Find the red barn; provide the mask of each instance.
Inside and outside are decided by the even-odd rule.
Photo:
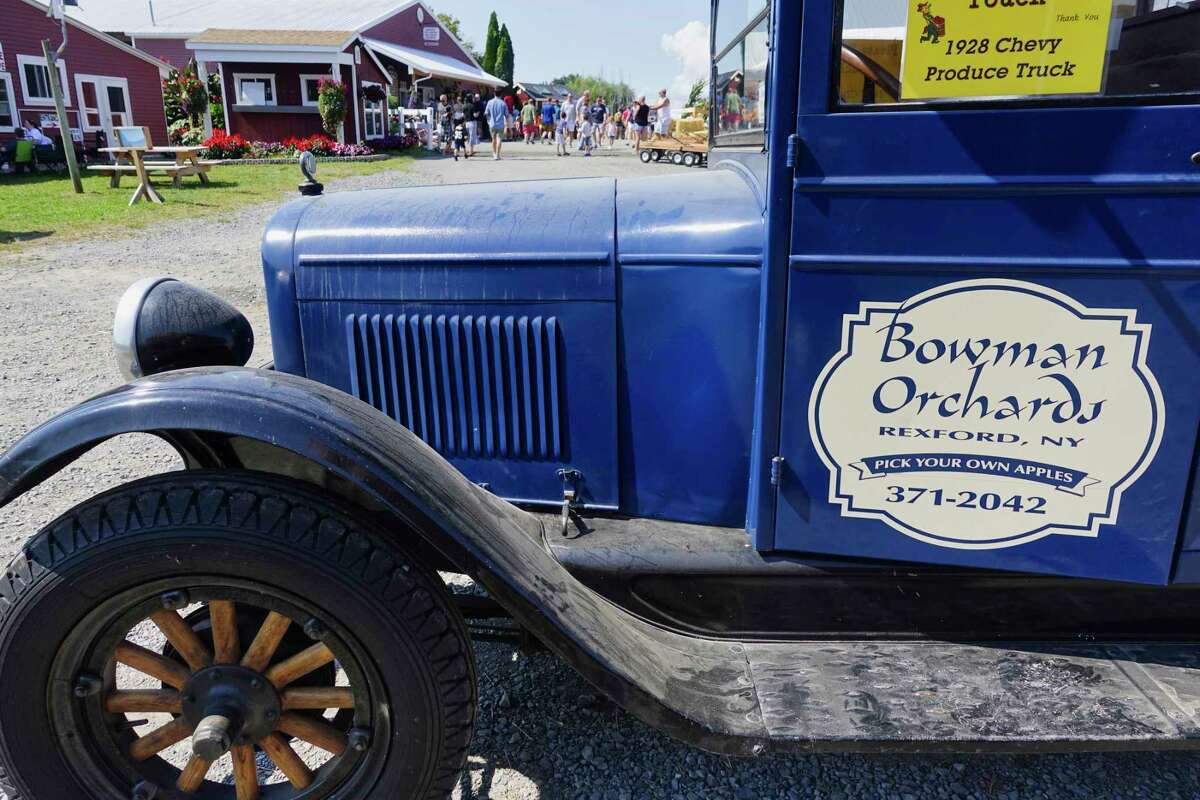
[[[68,7],[68,14],[100,30],[119,35],[133,45],[181,67],[194,57],[203,74],[220,73],[228,130],[251,139],[275,140],[318,132],[321,124],[316,108],[316,84],[321,77],[339,76],[351,89],[344,135],[347,142],[361,142],[387,134],[387,102],[368,99],[381,94],[397,97],[400,103],[425,106],[443,91],[466,89],[481,91],[504,82],[482,70],[477,61],[419,0],[358,0],[348,3],[309,3],[281,4],[276,0],[79,0],[78,5]]]
[[[197,59],[220,71],[227,130],[251,140],[273,141],[323,132],[317,105],[317,85],[322,78],[339,77],[350,89],[343,140],[356,143],[386,135],[386,99],[370,102],[363,94],[372,85],[385,95],[392,80],[381,63],[352,31],[323,31],[211,29],[188,40],[188,45]]]
[[[169,73],[169,65],[117,39],[68,16],[68,44],[59,63],[66,112],[74,138],[88,147],[94,146],[98,131],[105,131],[111,142],[113,126],[138,125],[150,127],[154,140],[165,143],[167,139],[161,80]],[[33,0],[0,0],[4,23],[0,28],[0,140],[11,140],[15,126],[39,126],[47,136],[58,137],[59,130],[41,41],[48,38],[55,49],[63,41],[59,23],[47,15],[47,6]]]

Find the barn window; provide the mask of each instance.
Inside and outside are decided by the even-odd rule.
[[[234,78],[238,104],[245,105],[272,106],[276,105],[275,75],[270,73],[235,73]]]
[[[15,128],[17,123],[17,114],[15,98],[11,77],[8,73],[0,73],[0,128]]]
[[[302,105],[317,107],[319,95],[319,81],[323,79],[329,79],[332,77],[328,74],[300,74]]]
[[[44,57],[18,54],[17,59],[22,91],[26,104],[35,106],[40,105],[50,106],[54,104],[48,69]],[[67,73],[64,61],[57,62],[60,73],[60,82],[66,107],[71,105],[70,95],[67,83]]]

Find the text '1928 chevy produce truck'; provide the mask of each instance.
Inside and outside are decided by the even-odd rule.
[[[817,0],[760,4],[721,0],[712,11],[712,168],[625,180],[582,179],[303,196],[276,214],[262,242],[274,365],[246,369],[252,337],[243,317],[211,295],[166,278],[139,282],[123,298],[113,335],[132,382],[47,421],[0,458],[0,501],[7,504],[103,440],[149,431],[176,447],[186,468],[118,488],[82,504],[38,532],[0,578],[0,785],[10,798],[435,798],[447,794],[464,764],[475,713],[475,677],[467,626],[436,570],[470,574],[517,623],[624,708],[654,726],[707,750],[746,756],[770,750],[1110,750],[1200,746],[1200,515],[1196,467],[1200,388],[1200,4],[1162,0]],[[286,779],[260,786],[254,764],[263,753]]]

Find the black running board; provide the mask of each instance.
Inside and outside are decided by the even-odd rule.
[[[558,535],[559,519],[543,515],[550,552],[577,580],[638,617],[686,635],[740,641],[908,639],[951,641],[1200,641],[1200,585],[1147,586],[1118,582],[803,555],[756,552],[744,531],[651,520],[602,517],[575,518],[567,536]]]
[[[730,654],[744,657],[747,688],[768,737],[778,749],[841,751],[1040,751],[1194,749],[1200,746],[1200,644],[1102,644],[891,642],[869,641],[732,645]]]

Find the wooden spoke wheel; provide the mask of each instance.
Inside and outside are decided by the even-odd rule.
[[[466,630],[437,576],[386,534],[355,518],[353,510],[311,488],[270,476],[235,472],[187,472],[144,480],[89,501],[43,530],[10,568],[0,608],[0,792],[27,800],[187,800],[318,800],[329,797],[426,800],[447,795],[464,763],[475,711],[474,672]]]
[[[214,593],[184,617],[176,607],[193,599],[193,592],[185,589],[160,594],[160,606],[136,623],[112,651],[99,701],[104,711],[117,717],[105,727],[122,731],[114,745],[136,766],[160,760],[143,774],[148,785],[161,786],[164,776],[180,793],[199,793],[211,772],[222,772],[231,779],[237,800],[260,798],[271,775],[259,776],[258,753],[264,754],[295,792],[319,788],[322,781],[337,776],[339,758],[357,759],[368,748],[371,739],[370,704],[367,691],[357,692],[348,675],[364,680],[362,673],[317,617],[306,620],[233,597],[244,593]],[[131,641],[129,635],[153,633],[162,640],[161,650]],[[227,766],[219,763],[228,753]],[[277,790],[272,796],[289,796]]]

